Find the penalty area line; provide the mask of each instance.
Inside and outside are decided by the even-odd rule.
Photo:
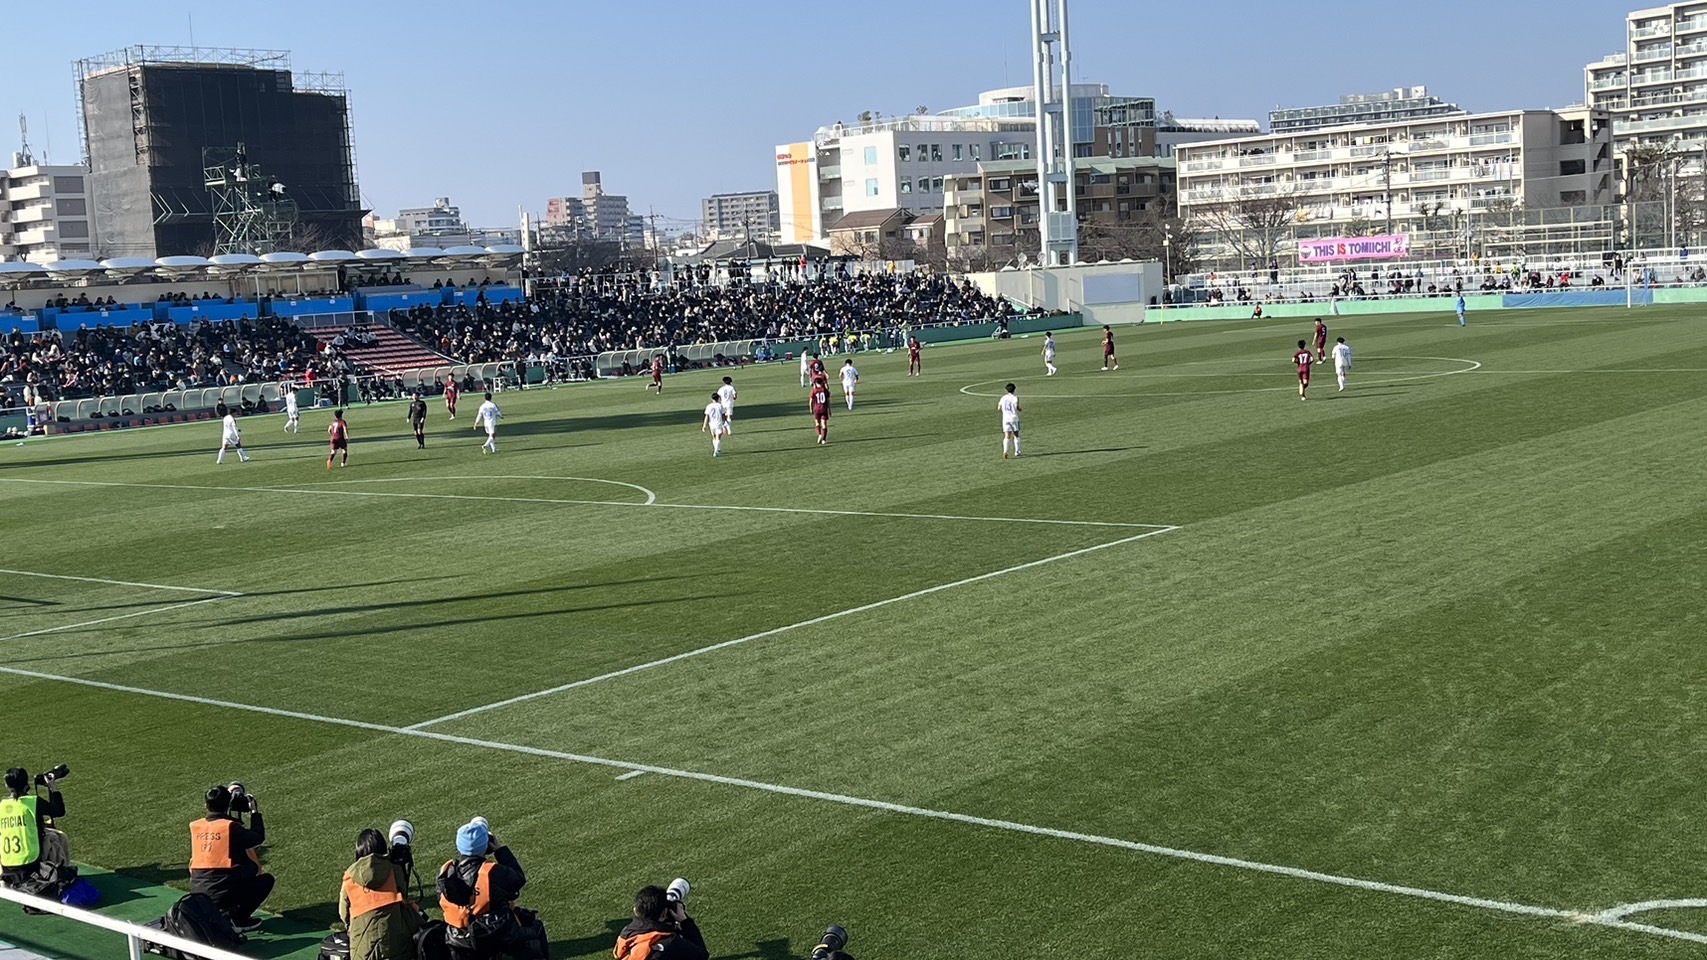
[[[670,656],[558,685],[550,688],[463,710],[410,725],[404,729],[418,730],[512,706],[667,665],[804,628],[818,625],[957,588],[1132,543],[1181,529],[1177,526],[1163,526],[1143,533],[960,579],[729,640],[718,642]]]
[[[1,666],[0,673],[129,694],[368,731],[621,770],[628,776],[646,773],[900,815],[1097,846],[1368,891],[1535,918],[1558,920],[1706,944],[1707,935],[1626,921],[1611,916],[1447,892],[1093,834],[746,779],[522,745],[221,700]]]

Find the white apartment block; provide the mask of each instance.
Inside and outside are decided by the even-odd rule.
[[[87,176],[82,165],[32,165],[0,170],[0,260],[22,260],[45,263],[66,259],[91,259],[96,253]]]
[[[1707,143],[1707,2],[1685,2],[1634,11],[1627,14],[1625,48],[1585,67],[1585,105],[1611,113],[1617,150],[1632,141],[1680,140],[1682,158],[1699,174],[1702,144]]]
[[[1390,216],[1395,233],[1440,227],[1440,220],[1515,208],[1525,210],[1611,204],[1617,201],[1611,118],[1603,111],[1573,108],[1560,111],[1527,110],[1422,118],[1221,140],[1180,146],[1177,150],[1180,216],[1204,218],[1241,201],[1274,199],[1281,203],[1295,221],[1287,236],[1301,239],[1342,235],[1354,223],[1376,233],[1384,230]]]
[[[828,229],[845,214],[900,208],[917,215],[943,212],[945,188],[951,188],[956,177],[974,175],[980,161],[1031,159],[1035,136],[1033,120],[972,118],[917,115],[822,127],[811,141],[777,146],[776,153],[780,225],[782,242],[809,242],[826,240]]]

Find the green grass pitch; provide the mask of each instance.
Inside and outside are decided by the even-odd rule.
[[[275,415],[242,422],[253,463],[214,465],[215,423],[0,447],[0,671],[7,765],[71,764],[68,826],[78,859],[147,880],[182,878],[190,821],[208,784],[236,777],[264,800],[279,887],[268,909],[325,925],[359,828],[412,818],[429,869],[451,854],[453,827],[480,813],[520,856],[560,958],[605,956],[639,886],[685,875],[715,957],[802,958],[828,923],[845,924],[860,957],[1629,958],[1699,956],[1707,909],[1657,909],[1608,920],[1618,905],[1702,896],[1700,770],[1707,756],[1702,688],[1707,326],[1692,308],[1504,314],[1329,319],[1357,352],[1350,390],[1339,394],[1326,368],[1300,403],[1288,359],[1308,320],[1150,326],[1119,331],[1121,370],[1103,374],[1095,331],[1062,334],[1059,377],[1043,377],[1040,337],[926,350],[924,377],[908,379],[904,353],[860,355],[859,409],[835,405],[829,446],[816,446],[795,363],[739,371],[736,429],[717,460],[699,422],[721,371],[670,376],[660,397],[633,380],[504,394],[498,455],[482,454],[470,396],[453,422],[433,400],[427,450],[416,451],[398,404],[353,409],[350,468],[324,469],[325,411],[307,411],[298,437]],[[1012,379],[1024,403],[1025,456],[1003,461],[995,398]],[[32,922],[0,908],[0,939]]]

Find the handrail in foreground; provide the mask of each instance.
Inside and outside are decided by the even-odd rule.
[[[130,960],[143,960],[143,943],[157,944],[175,949],[205,960],[254,960],[246,955],[214,947],[136,923],[110,918],[90,910],[66,906],[60,902],[20,892],[0,884],[0,900],[5,900],[125,936]]]

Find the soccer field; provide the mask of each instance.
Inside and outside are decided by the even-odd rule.
[[[470,396],[453,422],[434,399],[426,451],[417,451],[398,404],[353,409],[350,468],[324,469],[326,411],[305,412],[300,438],[273,416],[242,421],[253,463],[215,465],[216,423],[0,446],[6,556],[0,559],[0,690],[10,707],[5,765],[69,763],[67,828],[79,860],[150,879],[182,877],[191,821],[209,784],[240,778],[264,801],[279,889],[267,908],[325,924],[358,829],[409,817],[428,870],[451,855],[454,826],[480,813],[523,862],[558,958],[606,955],[640,885],[686,876],[714,957],[805,957],[827,923],[845,924],[859,957],[1347,958],[1697,957],[1707,941],[1707,909],[1641,904],[1707,896],[1697,857],[1707,812],[1695,779],[1707,754],[1702,687],[1707,327],[1690,307],[1487,314],[1329,318],[1357,353],[1351,388],[1339,394],[1326,368],[1300,403],[1289,359],[1309,320],[1184,324],[1118,331],[1122,369],[1103,374],[1096,331],[1059,335],[1061,375],[1044,378],[1040,337],[925,350],[923,378],[907,378],[905,352],[860,355],[859,409],[834,405],[829,446],[816,446],[795,363],[733,372],[741,397],[723,458],[713,459],[699,420],[722,371],[673,375],[656,397],[638,379],[505,394],[497,456],[482,454]],[[996,399],[1013,380],[1024,405],[1025,456],[1002,460]],[[6,908],[0,936],[28,921]]]

